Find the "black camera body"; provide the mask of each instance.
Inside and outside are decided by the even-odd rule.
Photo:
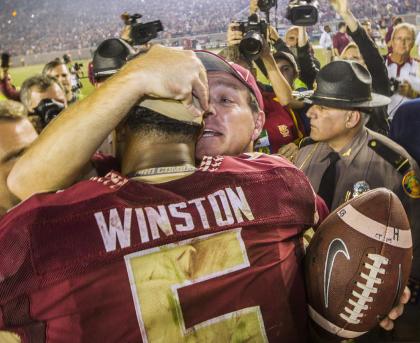
[[[254,13],[255,14],[250,15],[247,21],[243,22],[239,22],[239,30],[244,34],[239,46],[241,53],[251,60],[254,60],[258,58],[263,48],[264,42],[267,38],[267,34],[268,26],[267,22],[263,19],[259,18],[258,14]]]
[[[1,54],[1,68],[4,69],[8,69],[10,66],[10,54],[6,52],[5,52]]]
[[[79,63],[75,62],[73,66],[74,70],[77,72],[81,70],[84,65],[82,64],[84,63]]]
[[[258,0],[258,8],[263,12],[268,12],[271,8],[276,6],[277,4],[277,0]]]
[[[128,22],[131,27],[130,37],[133,45],[143,45],[153,39],[157,37],[159,32],[163,31],[163,26],[160,20],[153,21],[145,23],[139,23],[138,21],[143,15],[136,13],[128,17]]]
[[[390,86],[390,90],[392,95],[398,93],[399,89],[400,84],[401,86],[401,81],[393,77],[392,76],[389,80]]]
[[[318,20],[318,7],[319,5],[317,0],[291,0],[287,8],[286,14],[286,18],[291,21],[292,25],[303,26],[311,26],[316,24]]]
[[[65,108],[63,104],[52,99],[43,99],[34,110],[34,114],[40,117],[42,124],[44,127],[53,119]]]

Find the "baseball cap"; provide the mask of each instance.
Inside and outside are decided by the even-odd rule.
[[[275,52],[274,57],[275,60],[282,59],[287,60],[292,66],[297,76],[299,73],[299,68],[296,60],[293,54],[289,53],[288,52],[279,50]]]
[[[211,52],[204,50],[195,51],[196,55],[200,60],[203,64],[207,72],[225,72],[230,74],[236,78],[250,90],[255,97],[261,110],[264,110],[263,98],[256,81],[254,77],[250,71],[243,67],[237,64],[227,61],[223,58]]]
[[[181,101],[172,99],[158,98],[151,98],[147,97],[141,101],[138,106],[144,107],[170,118],[192,125],[201,125],[203,121],[203,115],[198,116],[191,113],[184,105]],[[193,96],[193,104],[196,108],[200,109],[201,107],[197,98]]]

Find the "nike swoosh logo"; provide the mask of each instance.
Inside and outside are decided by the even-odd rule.
[[[328,308],[328,301],[330,282],[332,272],[336,256],[341,253],[345,256],[347,260],[350,260],[350,256],[346,245],[341,239],[335,238],[329,245],[327,253],[327,256],[325,264],[324,275],[324,303],[326,308]]]

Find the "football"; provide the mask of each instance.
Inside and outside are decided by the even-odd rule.
[[[412,257],[412,240],[409,222],[401,202],[394,193],[384,188],[379,188],[367,192],[350,200],[332,212],[318,228],[309,245],[305,259],[305,274],[307,289],[309,315],[318,331],[348,339],[360,336],[376,326],[398,302],[406,284],[410,273]]]

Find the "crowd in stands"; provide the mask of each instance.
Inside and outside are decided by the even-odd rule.
[[[96,0],[87,2],[80,0],[65,2],[51,0],[38,2],[28,0],[20,1],[18,6],[14,0],[8,0],[0,2],[0,27],[2,34],[0,45],[0,50],[16,55],[34,54],[55,51],[95,47],[104,39],[117,36],[123,27],[119,15],[124,11],[143,14],[143,22],[160,19],[165,29],[161,36],[167,38],[188,35],[216,33],[224,32],[227,25],[232,19],[246,19],[247,0],[234,0],[230,1],[220,0],[183,1],[169,0],[164,2],[148,0],[139,1],[135,0],[124,0],[116,2]],[[388,14],[386,5],[392,5],[392,13],[397,14],[418,11],[420,6],[417,0],[380,0],[368,1],[359,0],[351,2],[352,9],[358,18],[378,18]],[[320,19],[321,23],[338,19],[326,0],[320,0]],[[287,0],[278,0],[278,15],[279,23],[288,23],[284,16]]]

